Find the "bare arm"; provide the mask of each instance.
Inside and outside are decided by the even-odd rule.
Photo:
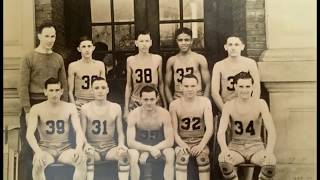
[[[86,111],[84,107],[84,106],[81,107],[80,116],[82,130],[84,135],[86,134],[87,122]]]
[[[173,100],[173,96],[170,90],[170,86],[172,82],[173,74],[172,70],[173,66],[173,59],[171,58],[170,57],[166,64],[166,69],[165,80],[165,84],[164,89],[165,87],[165,92],[168,102],[169,105]]]
[[[68,80],[69,92],[68,90],[69,94],[69,99],[71,103],[75,103],[75,100],[73,92],[74,90],[74,81],[75,77],[76,73],[75,75],[75,70],[73,64],[71,63],[68,68]]]
[[[260,77],[259,72],[257,66],[258,65],[254,62],[252,65],[251,69],[250,67],[250,72],[254,80],[253,89],[254,87],[253,92],[253,97],[257,97],[255,98],[260,99],[261,92],[260,81]]]
[[[206,103],[204,113],[204,119],[206,130],[204,135],[200,143],[201,146],[204,147],[206,146],[211,137],[213,133],[213,116],[211,103],[209,99],[208,98],[206,102],[203,103]]]
[[[226,141],[226,136],[225,136],[228,125],[230,120],[229,118],[230,114],[228,105],[226,105],[222,111],[222,115],[220,121],[220,123],[217,135],[217,139],[221,149],[221,151],[226,151],[224,150],[228,149]]]
[[[220,86],[220,82],[221,76],[219,68],[216,63],[215,66],[214,66],[212,71],[211,88],[211,94],[214,101],[217,107],[218,107],[220,111],[221,113],[224,104],[221,96],[219,92],[221,87]]]
[[[135,124],[136,126],[136,120],[131,116],[133,115],[129,113],[128,118],[127,136],[127,141],[129,148],[134,149],[136,149],[140,151],[146,151],[150,152],[152,149],[152,147],[148,145],[143,144],[135,140],[136,134],[136,129]]]
[[[267,105],[265,101],[261,99],[260,98],[260,102],[261,114],[263,119],[264,125],[266,129],[268,134],[267,141],[266,151],[269,152],[273,152],[275,144],[276,138],[276,133],[274,124],[270,113]]]
[[[124,114],[126,117],[129,111],[129,102],[132,90],[132,83],[131,79],[132,71],[130,65],[129,57],[127,60],[126,70],[127,70],[126,80],[125,95],[125,103],[124,110]]]
[[[76,149],[80,150],[81,149],[82,149],[84,144],[86,141],[86,139],[81,127],[80,118],[79,120],[78,112],[75,105],[73,104],[70,105],[71,122],[76,134]]]
[[[162,59],[160,55],[160,60],[158,69],[159,83],[159,89],[161,98],[165,109],[167,109],[168,105],[167,107],[167,104],[164,91],[164,84],[163,80],[162,67]]]
[[[99,61],[101,63],[100,67],[101,65],[100,76],[101,77],[103,78],[106,79],[105,68],[105,64],[103,62]]]
[[[164,132],[165,140],[161,141],[154,147],[160,150],[162,150],[166,148],[172,147],[174,142],[174,138],[173,131],[172,127],[170,114],[167,112],[166,111],[163,115],[163,128]]]
[[[41,150],[35,137],[34,134],[37,128],[38,124],[38,117],[37,111],[35,107],[32,107],[30,111],[29,119],[27,120],[28,122],[26,137],[27,140],[30,146],[33,150],[36,153],[41,151]]]
[[[172,121],[173,129],[174,133],[174,137],[175,141],[178,145],[178,146],[183,147],[188,147],[188,146],[181,138],[178,132],[178,120],[175,108],[172,102],[169,107],[169,109]]]
[[[209,73],[207,60],[201,55],[200,66],[201,73],[202,79],[203,82],[205,87],[204,88],[204,96],[209,97],[210,91],[210,73]]]
[[[124,140],[123,124],[122,123],[122,113],[121,108],[118,104],[117,106],[117,111],[116,109],[117,115],[116,120],[116,124],[118,136],[118,143],[119,145],[123,145],[123,146],[125,145]]]

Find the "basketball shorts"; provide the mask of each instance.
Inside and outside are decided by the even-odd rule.
[[[55,161],[56,161],[63,152],[69,149],[71,149],[71,144],[68,142],[60,142],[56,143],[50,142],[40,142],[39,145],[42,150],[49,153],[50,154],[54,157]]]
[[[117,146],[115,142],[110,142],[108,143],[104,142],[90,142],[90,145],[95,148],[95,150],[100,156],[101,160],[105,160],[105,158],[109,151],[113,148]]]
[[[244,140],[232,139],[228,146],[229,149],[239,153],[246,161],[250,161],[252,156],[258,152],[265,150],[264,143],[260,140],[250,140],[252,141]]]

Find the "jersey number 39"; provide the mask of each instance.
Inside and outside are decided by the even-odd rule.
[[[64,121],[62,120],[53,121],[55,120],[50,120],[46,122],[46,124],[49,128],[49,130],[46,130],[46,133],[49,134],[54,134],[55,132],[59,134],[63,134],[65,132],[64,125]]]

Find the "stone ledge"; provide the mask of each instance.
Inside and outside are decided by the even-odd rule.
[[[316,49],[314,48],[284,48],[280,49],[269,49],[264,51],[261,56],[259,61],[261,62],[272,61],[277,61],[275,62],[284,61],[315,61],[316,59]]]
[[[261,57],[262,61],[258,62],[258,68],[260,73],[260,77],[262,82],[303,82],[307,81],[312,82],[316,82],[316,61],[314,56],[310,52],[309,48],[308,50],[304,51],[297,50],[294,54],[293,51],[285,51],[269,50],[265,51]],[[292,54],[288,53],[291,52]],[[292,57],[295,56],[295,58]]]

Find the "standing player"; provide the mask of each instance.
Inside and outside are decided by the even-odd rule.
[[[120,105],[111,102],[106,100],[109,89],[106,80],[101,77],[98,77],[92,81],[92,86],[94,97],[94,101],[84,104],[81,109],[81,118],[82,126],[83,130],[86,135],[89,145],[86,149],[88,150],[90,155],[88,158],[89,159],[88,166],[87,180],[93,180],[94,176],[94,161],[113,160],[117,160],[118,162],[119,172],[118,172],[120,180],[128,180],[129,172],[129,168],[130,170],[128,159],[127,148],[124,144],[124,136],[122,122],[122,114]],[[116,132],[118,138],[116,141]]]
[[[213,133],[213,118],[211,102],[208,98],[196,95],[197,91],[198,80],[196,76],[192,74],[187,75],[183,76],[182,83],[182,97],[173,101],[170,105],[170,111],[173,122],[174,131],[175,137],[175,141],[178,145],[175,150],[176,152],[176,179],[187,179],[187,168],[189,160],[189,155],[196,157],[197,162],[199,171],[199,180],[210,180],[210,172],[209,149],[207,144],[211,137]]]
[[[141,105],[139,101],[140,99],[139,94],[142,88],[146,85],[154,87],[160,94],[160,96],[156,103],[167,109],[167,104],[165,99],[164,88],[162,73],[162,57],[158,55],[149,53],[149,50],[152,44],[151,36],[149,32],[139,32],[136,36],[135,44],[139,51],[136,55],[128,57],[127,62],[127,78],[125,92],[125,97],[124,118],[126,119],[128,112],[132,110]]]
[[[175,35],[176,39],[180,52],[176,55],[169,58],[166,65],[165,87],[165,91],[167,99],[169,103],[173,100],[178,98],[182,96],[182,79],[184,75],[191,74],[195,75],[199,81],[197,85],[197,95],[203,95],[209,98],[210,88],[210,75],[208,69],[208,65],[207,61],[203,55],[196,53],[191,50],[192,42],[193,44],[192,37],[192,31],[187,28],[182,28],[177,30]],[[170,91],[170,87],[172,82],[172,78],[174,82],[174,94]],[[202,90],[202,86],[204,86],[204,91]]]
[[[275,168],[276,160],[273,152],[276,138],[275,129],[270,112],[266,103],[263,99],[259,99],[251,97],[254,81],[249,72],[241,72],[234,76],[234,82],[235,90],[238,96],[224,105],[220,125],[218,132],[218,142],[221,148],[221,153],[218,158],[222,173],[226,179],[238,179],[235,166],[241,163],[248,162],[261,166],[261,171],[259,177],[262,180],[272,179],[275,173]],[[261,134],[262,122],[268,134],[266,148],[260,137]],[[231,141],[227,146],[226,142],[225,135],[229,122],[231,125]]]
[[[77,49],[81,54],[81,59],[77,61],[70,63],[68,70],[68,76],[69,94],[70,102],[75,103],[79,112],[82,105],[91,101],[94,99],[92,89],[91,87],[92,81],[98,77],[102,77],[105,78],[105,67],[103,62],[96,60],[92,59],[92,54],[95,48],[93,45],[92,40],[85,36],[80,38],[79,47],[78,45]]]
[[[32,170],[32,163],[33,153],[26,139],[26,132],[27,130],[26,119],[28,119],[30,108],[35,104],[45,101],[47,97],[43,94],[44,86],[45,82],[48,78],[53,77],[57,78],[61,81],[64,88],[63,99],[64,101],[68,101],[67,81],[64,63],[62,56],[54,52],[52,48],[56,39],[56,31],[54,25],[50,22],[45,22],[39,26],[37,36],[40,42],[37,48],[25,56],[21,63],[20,71],[20,75],[19,94],[22,107],[22,112],[20,116],[20,128],[21,150],[19,154],[19,160],[18,175],[20,180],[32,180],[31,172]]]
[[[150,154],[153,158],[158,159],[163,155],[165,160],[164,177],[165,180],[174,180],[174,150],[171,148],[173,144],[174,140],[172,127],[171,122],[171,118],[169,112],[165,109],[156,105],[156,101],[158,96],[157,90],[150,86],[146,86],[141,89],[140,94],[142,106],[135,109],[129,113],[128,117],[127,140],[129,148],[130,165],[131,169],[130,174],[132,180],[139,180],[140,176],[140,171],[138,161],[143,164],[145,164],[147,159]]]
[[[236,97],[235,88],[234,86],[235,84],[234,76],[242,71],[250,72],[252,75],[255,82],[254,86],[253,95],[255,97],[260,98],[260,83],[259,74],[256,62],[252,59],[240,55],[242,50],[243,51],[245,46],[239,37],[230,36],[227,40],[224,46],[225,49],[228,53],[228,57],[218,62],[214,65],[212,73],[211,90],[211,94],[215,103],[221,112],[223,106],[226,102],[231,100]]]
[[[28,120],[27,136],[26,137],[35,154],[33,160],[33,166],[32,175],[34,180],[45,180],[45,176],[44,171],[47,166],[55,162],[59,162],[75,166],[73,180],[85,180],[86,164],[86,156],[82,150],[85,140],[85,138],[81,128],[80,122],[76,108],[74,104],[61,101],[60,98],[63,92],[62,84],[58,79],[50,78],[45,82],[45,88],[44,93],[48,100],[33,106],[30,111],[30,116]],[[71,149],[71,145],[69,139],[69,133],[71,129],[71,124],[76,133],[76,149]],[[38,143],[34,135],[37,128],[40,136],[39,142]]]

